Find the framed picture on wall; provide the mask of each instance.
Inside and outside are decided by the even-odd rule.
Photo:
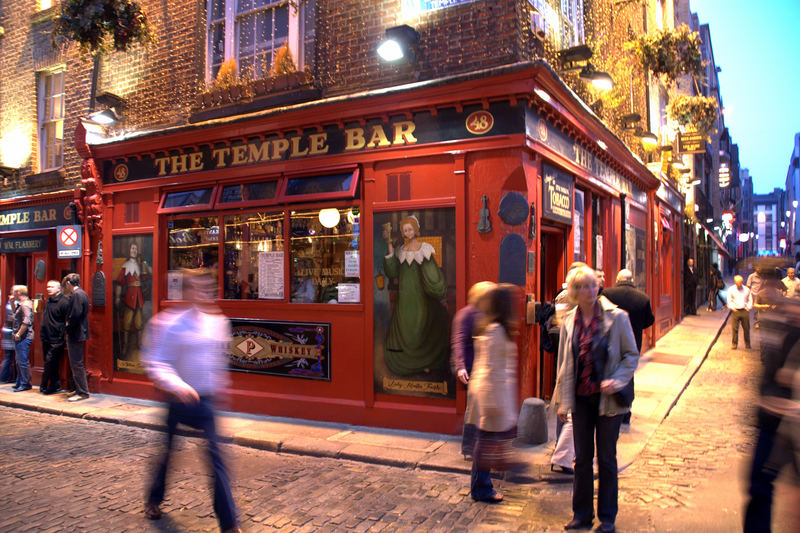
[[[140,359],[140,344],[145,326],[153,315],[152,294],[152,280],[153,276],[152,261],[152,235],[113,236],[112,274],[113,312],[113,349],[115,370],[140,373],[144,372]]]

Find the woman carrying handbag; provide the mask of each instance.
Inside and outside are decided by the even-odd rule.
[[[624,399],[622,392],[627,390],[638,363],[639,354],[628,315],[605,297],[597,295],[598,281],[592,268],[582,267],[571,271],[567,279],[567,289],[570,299],[578,305],[567,313],[562,324],[559,358],[562,363],[557,379],[557,396],[553,398],[558,405],[558,417],[563,420],[572,415],[575,457],[573,496],[573,519],[565,525],[565,529],[585,529],[593,526],[593,459],[596,441],[599,472],[597,513],[601,523],[598,531],[606,533],[615,532],[615,521],[618,509],[618,490],[616,445],[623,416],[630,410],[629,397]]]

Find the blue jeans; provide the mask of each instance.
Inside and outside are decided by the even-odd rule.
[[[29,362],[29,353],[32,340],[27,338],[15,342],[16,366],[17,370],[16,387],[30,389],[31,387],[31,380]]]
[[[165,493],[166,475],[174,437],[179,423],[201,430],[207,440],[209,457],[214,475],[214,510],[219,522],[222,532],[237,526],[237,513],[235,504],[232,496],[228,474],[219,448],[211,397],[202,397],[197,404],[189,405],[178,402],[168,402],[166,450],[157,466],[150,488],[147,502],[158,506],[163,501]]]
[[[15,366],[14,359],[14,349],[7,350],[3,349],[4,355],[2,363],[2,367],[0,367],[0,382],[7,383],[15,382],[14,375],[14,370]]]
[[[575,450],[575,458],[573,496],[573,517],[584,522],[593,519],[593,459],[595,450],[594,445],[596,438],[599,473],[598,496],[598,517],[602,523],[614,524],[618,510],[618,479],[616,446],[623,415],[611,416],[600,416],[599,411],[600,394],[595,394],[589,397],[577,396],[573,413],[573,434]]]

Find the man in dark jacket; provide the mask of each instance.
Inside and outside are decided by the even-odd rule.
[[[49,296],[43,315],[40,328],[40,337],[42,344],[42,351],[44,358],[44,369],[40,389],[40,393],[48,395],[57,392],[60,388],[59,369],[65,346],[65,330],[67,319],[70,309],[70,300],[62,294],[62,286],[57,280],[49,280],[46,289]]]
[[[690,257],[687,261],[687,265],[684,271],[684,275],[683,279],[684,283],[684,310],[686,315],[696,315],[696,291],[698,283],[698,279],[696,270],[694,266],[694,260]]]
[[[64,285],[70,293],[70,310],[67,320],[66,327],[68,352],[75,390],[75,394],[69,397],[67,401],[74,402],[89,398],[89,392],[84,360],[84,343],[89,338],[88,321],[89,301],[87,293],[80,287],[80,276],[76,273],[69,273],[64,280]]]
[[[653,324],[655,320],[652,310],[650,300],[646,293],[636,288],[632,281],[633,276],[630,270],[622,269],[617,276],[617,282],[615,286],[604,290],[603,295],[628,313],[638,351],[641,353],[643,330]],[[623,418],[623,423],[629,424],[631,416],[629,411]]]
[[[650,300],[646,293],[636,288],[632,281],[633,276],[630,270],[624,269],[618,273],[616,286],[603,290],[604,296],[628,313],[638,350],[641,352],[643,330],[653,324],[655,320],[652,310]]]

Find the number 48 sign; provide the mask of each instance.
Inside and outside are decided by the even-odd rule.
[[[76,225],[71,225],[67,226],[57,226],[57,258],[76,258],[81,256],[82,236],[81,227]]]
[[[488,132],[492,129],[494,122],[494,118],[492,114],[485,110],[481,110],[471,113],[466,120],[466,127],[469,132],[476,135],[482,135]]]

